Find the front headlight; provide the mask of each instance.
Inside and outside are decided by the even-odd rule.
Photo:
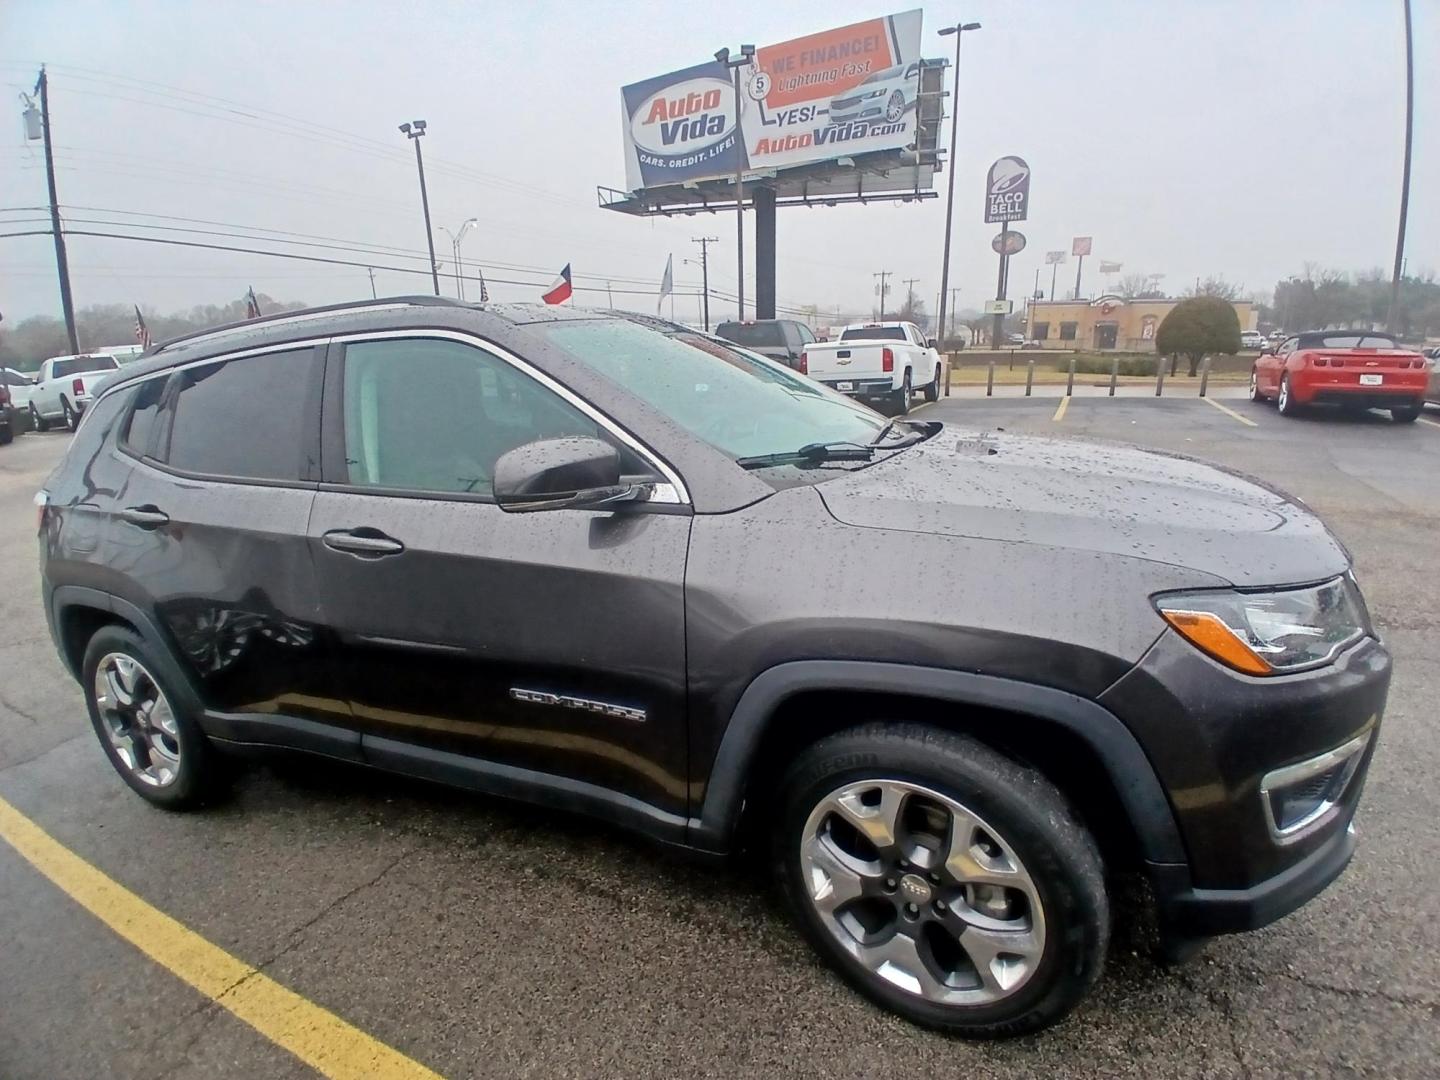
[[[1155,604],[1166,621],[1195,646],[1221,662],[1249,675],[1283,674],[1326,664],[1343,648],[1370,631],[1364,603],[1352,578],[1347,574],[1315,587],[1264,592],[1210,591],[1158,596]]]
[[[887,91],[883,89],[879,89],[870,92],[864,95],[865,98],[875,98],[886,95]]]

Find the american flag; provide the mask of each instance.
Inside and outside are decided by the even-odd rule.
[[[152,347],[153,341],[140,309],[137,304],[134,308],[136,320],[135,329],[135,337],[145,351]]]
[[[261,316],[259,305],[252,286],[248,289],[246,297],[246,319],[255,319]]]

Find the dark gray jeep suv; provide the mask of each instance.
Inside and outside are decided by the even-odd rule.
[[[385,300],[278,316],[166,343],[104,386],[39,500],[44,603],[60,654],[83,688],[98,741],[127,785],[161,807],[191,806],[218,792],[225,750],[282,747],[601,816],[671,845],[714,855],[764,844],[805,936],[856,989],[908,1018],[946,1031],[989,1036],[1035,1030],[1066,1014],[1099,976],[1110,932],[1107,880],[1132,869],[1149,876],[1163,932],[1175,943],[1264,925],[1309,900],[1344,869],[1355,844],[1351,822],[1385,702],[1391,661],[1372,630],[1344,549],[1309,511],[1284,495],[1206,464],[1124,448],[884,419],[776,364],[722,341],[642,316],[418,299]]]

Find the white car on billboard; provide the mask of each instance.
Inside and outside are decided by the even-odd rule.
[[[899,123],[918,96],[920,63],[914,62],[876,71],[851,90],[831,100],[829,106],[829,120],[832,125],[860,121],[875,123]]]

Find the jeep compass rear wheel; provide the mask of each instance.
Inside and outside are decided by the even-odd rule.
[[[917,1023],[960,1035],[987,1037],[1035,1031],[1060,1019],[1084,996],[1101,971],[1108,937],[1108,904],[1094,841],[1073,818],[1061,794],[1040,775],[967,738],[914,725],[871,725],[824,739],[803,753],[786,776],[782,825],[776,841],[777,874],[809,940],[864,995]]]
[[[180,700],[162,673],[166,668],[155,659],[138,636],[126,628],[108,625],[97,632],[88,644],[83,663],[83,686],[90,718],[102,746],[115,769],[132,789],[155,805],[177,809],[197,804],[219,787],[222,779],[214,750],[180,705]]]

